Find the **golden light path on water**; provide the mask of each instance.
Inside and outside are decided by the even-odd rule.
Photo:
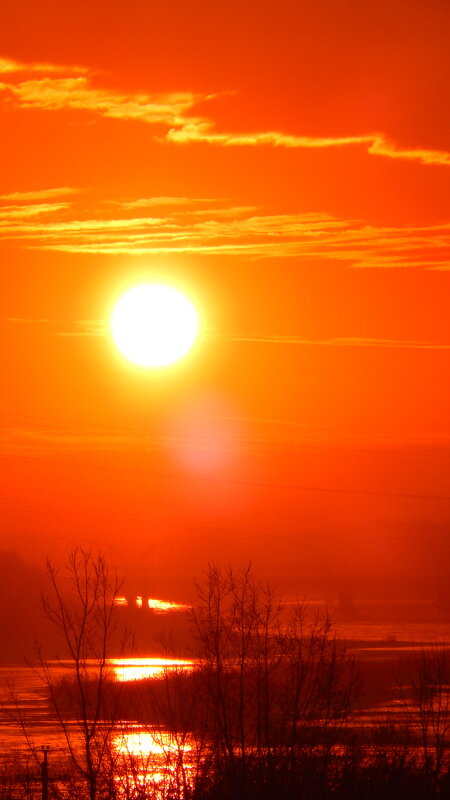
[[[137,728],[135,732],[129,731],[115,736],[113,740],[113,744],[116,751],[122,754],[130,754],[136,756],[163,755],[166,756],[173,754],[178,754],[181,749],[184,753],[192,750],[192,744],[184,740],[181,744],[176,738],[167,732],[163,731],[144,731]]]
[[[114,601],[114,605],[118,607],[128,607],[130,603],[135,605],[140,608],[147,605],[149,609],[157,613],[165,613],[171,611],[186,611],[191,607],[185,604],[178,603],[171,601],[165,601],[154,598],[147,598],[145,603],[142,595],[137,595],[136,597],[129,599],[124,596],[117,596]]]
[[[177,782],[177,770],[182,762],[186,781],[192,767],[189,755],[194,749],[193,740],[185,735],[179,737],[159,727],[144,728],[140,725],[127,723],[121,730],[114,734],[112,742],[114,751],[127,764],[130,757],[135,760],[133,772],[134,780],[141,791],[148,785],[158,785]],[[149,679],[160,679],[179,671],[191,671],[194,667],[192,660],[167,658],[122,658],[120,659],[110,659],[108,663],[116,679],[121,682],[130,682]],[[123,775],[127,775],[126,767]]]
[[[180,788],[190,786],[192,779],[195,760],[195,744],[193,739],[184,735],[179,737],[163,730],[144,730],[136,725],[115,735],[112,742],[119,768],[116,778],[116,785],[119,797],[130,797],[130,788],[140,796],[154,796],[157,788],[157,797],[180,796]],[[124,768],[120,769],[121,760]]]
[[[181,659],[149,658],[125,658],[121,659],[110,659],[109,664],[113,671],[114,676],[118,681],[123,682],[141,680],[152,678],[161,678],[165,675],[177,670],[190,671],[193,669],[193,662],[189,660]]]

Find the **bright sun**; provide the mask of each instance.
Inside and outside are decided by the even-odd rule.
[[[167,286],[156,284],[143,284],[134,287],[125,293],[118,301],[114,308],[111,320],[112,333],[115,343],[122,354],[133,363],[147,367],[158,367],[171,364],[184,356],[190,349],[198,333],[199,323],[197,312],[189,300],[177,290]]]

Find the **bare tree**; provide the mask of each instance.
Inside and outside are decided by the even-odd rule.
[[[442,774],[450,744],[450,655],[448,649],[443,645],[434,644],[427,648],[422,648],[415,662],[409,692],[403,687],[403,700],[410,728],[418,734],[422,747],[426,771],[437,781]]]
[[[308,620],[305,606],[298,602],[284,608],[271,589],[257,582],[250,567],[235,572],[211,566],[204,582],[198,586],[199,602],[192,613],[204,686],[197,705],[197,726],[206,732],[210,747],[210,764],[218,776],[226,774],[232,791],[246,792],[246,782],[258,775],[266,782],[280,779],[291,784],[298,779],[301,759],[306,753],[320,755],[320,765],[328,771],[332,752],[349,717],[357,685],[355,670],[336,642],[328,616],[320,615]]]
[[[47,688],[52,709],[64,735],[72,765],[80,776],[90,800],[97,800],[103,786],[108,779],[108,766],[111,762],[110,749],[117,709],[111,707],[108,685],[108,660],[113,639],[116,631],[115,601],[121,585],[118,577],[110,572],[102,554],[95,555],[77,546],[69,554],[64,572],[60,573],[51,562],[47,561],[48,592],[41,597],[44,612],[60,634],[65,656],[69,663],[68,677],[56,678],[54,667],[38,652],[38,669]]]

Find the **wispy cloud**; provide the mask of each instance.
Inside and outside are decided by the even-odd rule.
[[[52,74],[57,73],[73,73],[80,74],[87,73],[90,71],[85,67],[70,65],[58,65],[40,62],[23,62],[8,58],[0,57],[0,74],[27,73]]]
[[[197,103],[210,99],[212,95],[195,94],[190,92],[157,94],[123,94],[93,86],[89,78],[83,75],[78,75],[73,77],[44,77],[18,82],[0,83],[0,90],[21,108],[51,111],[77,110],[100,114],[105,117],[122,120],[136,120],[156,126],[171,127],[180,127],[189,121],[187,115]]]
[[[127,208],[133,209],[140,208],[159,207],[168,206],[178,206],[186,208],[190,206],[194,206],[201,204],[218,203],[216,199],[190,197],[176,196],[161,196],[163,197],[143,198],[115,201],[110,201],[126,209]]]
[[[28,224],[28,220],[43,215],[58,216],[70,208],[71,202],[60,198],[77,196],[79,190],[67,187],[52,188],[26,191],[21,191],[0,195],[0,239],[3,232],[10,230],[11,226],[19,228]]]
[[[148,430],[86,429],[76,425],[58,428],[40,427],[37,419],[35,428],[31,419],[29,427],[19,426],[4,427],[0,429],[0,446],[3,454],[17,454],[35,457],[58,457],[62,454],[85,455],[98,452],[115,453],[133,452],[147,453],[164,451],[172,457],[176,453],[182,453],[185,464],[190,462],[189,454],[207,453],[206,463],[210,479],[214,479],[210,472],[210,456],[216,452],[221,456],[234,453],[270,451],[279,446],[292,445],[292,435],[309,445],[314,444],[314,453],[322,452],[323,448],[342,457],[342,446],[345,441],[347,457],[361,458],[361,448],[364,443],[363,457],[367,458],[367,452],[379,452],[380,448],[389,447],[389,458],[403,455],[403,448],[420,447],[419,456],[432,453],[431,448],[440,448],[435,453],[442,455],[441,447],[450,445],[447,432],[436,434],[373,432],[339,432],[331,426],[313,425],[286,419],[269,419],[253,417],[220,417],[207,415],[207,422],[227,421],[244,423],[245,428],[239,428],[237,434],[224,440],[213,435],[209,438],[201,431],[182,434],[170,433],[155,434]],[[341,489],[333,489],[299,485],[290,487],[311,491],[346,491]],[[159,477],[174,477],[170,472],[158,472]],[[197,469],[194,474],[190,471],[185,474],[201,476],[202,472]],[[291,429],[287,436],[283,428]],[[181,478],[178,469],[175,477]],[[356,449],[348,447],[356,443]],[[212,432],[216,430],[213,423]]]
[[[28,201],[43,200],[47,200],[63,196],[72,196],[79,193],[81,190],[77,188],[69,187],[57,187],[30,191],[17,191],[12,193],[0,195],[0,200],[5,201],[9,203],[19,201],[22,203],[27,203]]]
[[[299,334],[241,333],[222,332],[211,330],[206,330],[200,336],[206,342],[210,341],[301,346],[336,347],[354,347],[432,350],[450,350],[450,344],[428,341],[367,337],[336,337],[325,339],[312,339]],[[61,321],[42,318],[9,318],[5,321],[12,323],[47,327],[53,335],[68,337],[101,337],[110,335],[108,320],[83,320]]]
[[[35,318],[9,317],[4,321],[14,324],[32,326],[37,326],[45,328],[50,334],[65,337],[101,337],[107,335],[109,328],[106,320],[61,320],[45,318]]]
[[[383,156],[395,159],[402,159],[419,161],[426,165],[442,165],[446,166],[450,165],[450,151],[435,150],[418,147],[414,148],[405,148],[390,142],[387,138],[382,135],[376,135],[372,137],[372,142],[368,148],[369,153],[375,155]]]
[[[214,93],[173,92],[160,94],[136,93],[123,94],[110,89],[96,87],[87,69],[74,66],[60,66],[48,64],[26,64],[5,58],[0,60],[0,73],[8,77],[0,85],[0,90],[9,103],[15,103],[19,108],[52,111],[77,110],[98,114],[107,118],[123,120],[135,120],[154,126],[156,136],[165,141],[179,144],[202,143],[223,147],[279,147],[291,149],[323,149],[353,147],[364,147],[369,155],[413,161],[426,165],[450,166],[450,152],[425,148],[419,145],[407,147],[392,141],[385,132],[368,132],[364,134],[349,134],[345,136],[310,136],[273,130],[249,132],[217,131],[213,119],[196,115],[196,107],[216,97]],[[25,72],[39,75],[25,80],[17,80],[17,75]]]
[[[18,203],[0,206],[0,240],[15,242],[24,247],[73,253],[123,255],[157,255],[172,254],[221,255],[231,257],[300,259],[302,263],[335,262],[351,268],[390,269],[395,268],[450,269],[450,223],[432,226],[384,226],[368,225],[364,221],[340,219],[321,212],[280,214],[265,214],[263,210],[250,206],[236,206],[224,201],[215,205],[212,200],[182,197],[162,198],[131,198],[115,203],[98,201],[95,209],[89,196],[81,195],[66,203]],[[155,216],[145,213],[158,206],[158,212]]]
[[[60,449],[80,451],[105,451],[110,450],[117,451],[128,449],[150,450],[161,449],[163,437],[146,433],[105,431],[101,430],[57,429],[33,428],[0,428],[0,440],[3,452],[8,451],[8,446],[15,451],[40,452],[42,448],[46,452]]]
[[[191,142],[205,142],[211,144],[228,147],[248,147],[271,146],[292,149],[322,149],[339,148],[351,146],[363,146],[369,154],[396,159],[416,160],[424,164],[450,165],[450,152],[423,148],[405,148],[389,141],[387,137],[380,133],[369,134],[362,136],[324,137],[300,136],[274,131],[243,133],[215,132],[211,122],[202,120],[189,122],[181,127],[171,129],[166,136],[169,141],[184,144]]]
[[[437,343],[426,341],[403,340],[379,338],[357,337],[339,337],[321,340],[307,338],[297,335],[231,335],[225,336],[221,334],[217,334],[212,336],[218,340],[225,339],[229,341],[241,342],[288,345],[298,345],[332,347],[363,347],[376,348],[450,350],[450,344]]]
[[[0,207],[0,227],[8,224],[10,220],[20,220],[45,214],[54,213],[69,208],[69,203],[41,203],[36,205],[12,205],[4,207]]]
[[[107,322],[104,320],[79,320],[73,322],[71,327],[65,323],[63,329],[59,331],[58,335],[68,337],[102,337],[108,335],[109,329]]]

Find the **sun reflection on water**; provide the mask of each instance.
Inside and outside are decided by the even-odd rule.
[[[165,756],[178,754],[181,750],[184,753],[192,751],[192,744],[184,740],[181,742],[171,734],[165,731],[144,731],[139,729],[134,731],[127,731],[115,736],[113,742],[114,749],[119,753],[136,756],[164,755]]]
[[[189,609],[189,605],[178,603],[171,601],[165,601],[158,599],[152,598],[148,598],[147,602],[149,609],[150,609],[158,613],[165,613],[171,611],[184,611]]]
[[[193,669],[193,662],[189,660],[179,659],[151,658],[146,659],[140,658],[126,658],[124,659],[111,659],[109,663],[112,668],[114,676],[118,681],[122,682],[139,680],[162,677],[169,672],[177,670],[190,671]]]
[[[115,735],[112,743],[117,759],[117,765],[122,764],[123,769],[119,768],[116,778],[116,785],[119,797],[148,796],[164,800],[170,797],[185,796],[187,787],[192,785],[195,757],[195,748],[194,741],[191,736],[173,734],[160,729],[142,729],[141,727],[128,725],[122,732]]]

